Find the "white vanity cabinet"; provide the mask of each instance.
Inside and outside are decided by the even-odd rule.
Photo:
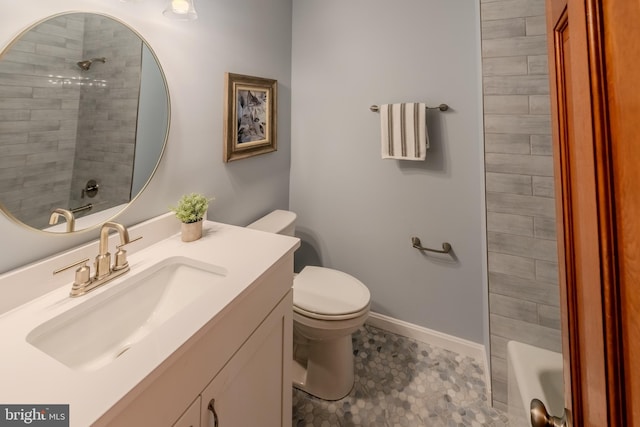
[[[208,405],[213,399],[219,427],[291,427],[292,315],[293,256],[301,241],[295,238],[205,220],[202,238],[194,242],[182,242],[174,213],[168,213],[130,228],[131,236],[146,236],[128,255],[130,272],[79,298],[69,298],[70,277],[50,273],[79,259],[94,257],[100,248],[100,241],[95,241],[64,253],[0,275],[0,288],[8,295],[17,295],[7,307],[0,303],[0,377],[12,387],[0,387],[0,401],[8,405],[29,402],[68,403],[70,427],[139,426],[168,427],[210,427]],[[110,247],[114,248],[120,239],[117,234],[110,237]]]
[[[225,427],[258,426],[267,427],[291,426],[292,410],[290,397],[292,393],[290,376],[288,372],[291,366],[290,347],[284,348],[282,344],[289,341],[286,337],[290,334],[292,313],[289,296],[269,316],[211,382],[201,395],[201,426],[206,427],[212,426]]]
[[[270,268],[176,352],[93,425],[100,426],[128,426],[222,427],[290,427],[292,420],[291,362],[292,358],[292,304],[293,256],[291,252]],[[216,413],[209,410],[210,402]]]
[[[199,395],[197,398],[189,407],[176,423],[174,423],[173,427],[201,427],[200,418],[201,402],[201,398]]]

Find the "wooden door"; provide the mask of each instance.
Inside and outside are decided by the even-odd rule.
[[[640,132],[637,127],[640,110],[640,92],[634,89],[634,78],[639,77],[640,4],[634,0],[547,0],[547,18],[554,141],[554,153],[564,356],[565,360],[565,403],[573,426],[612,426],[629,427],[640,426],[639,402],[640,394],[639,346],[640,282],[640,232]]]
[[[616,258],[618,288],[615,303],[619,305],[619,318],[615,319],[620,325],[618,341],[621,347],[617,358],[612,361],[622,370],[621,375],[624,386],[620,392],[623,404],[620,408],[625,417],[622,426],[640,427],[640,126],[640,88],[638,84],[640,77],[640,2],[631,0],[616,1],[608,0],[602,6],[605,60],[606,66],[609,124],[612,142],[612,175],[614,187]]]

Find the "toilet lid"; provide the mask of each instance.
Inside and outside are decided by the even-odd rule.
[[[294,278],[293,291],[293,300],[294,308],[297,307],[307,312],[333,316],[337,316],[359,312],[366,308],[370,301],[370,293],[367,287],[357,279],[350,275],[340,271],[323,267],[307,266]]]

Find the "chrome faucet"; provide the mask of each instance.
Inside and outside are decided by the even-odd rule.
[[[100,231],[99,252],[95,259],[95,274],[92,278],[90,274],[90,269],[86,264],[89,260],[88,258],[54,271],[55,274],[77,266],[75,277],[70,294],[70,296],[75,297],[83,295],[92,290],[122,275],[129,271],[129,266],[126,255],[126,251],[123,247],[142,238],[142,236],[130,240],[128,231],[124,225],[113,222],[105,222],[102,226]],[[114,229],[119,233],[120,239],[120,244],[116,245],[115,262],[111,265],[111,255],[108,250],[109,234],[109,229]]]
[[[49,225],[54,225],[58,223],[60,216],[64,217],[66,221],[66,232],[73,232],[75,229],[75,218],[73,213],[69,210],[61,208],[57,208],[52,211],[49,221]]]

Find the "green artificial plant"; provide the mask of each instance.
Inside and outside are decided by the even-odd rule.
[[[186,223],[190,223],[197,222],[202,220],[208,208],[208,203],[214,198],[208,199],[203,195],[196,193],[191,193],[182,196],[177,205],[170,208],[181,222]]]

